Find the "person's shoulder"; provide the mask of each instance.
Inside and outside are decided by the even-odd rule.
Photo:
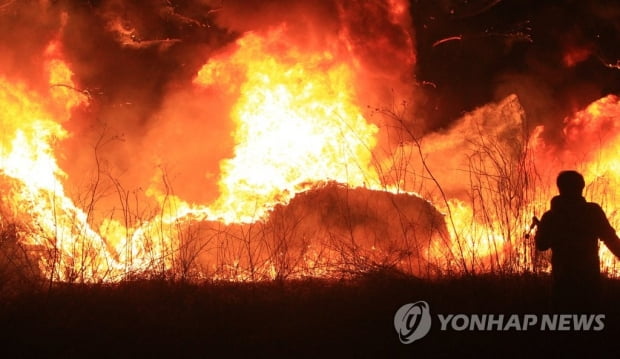
[[[603,209],[602,208],[598,203],[594,202],[587,202],[586,205],[587,209],[592,212],[603,213],[604,213]]]
[[[540,219],[539,223],[546,223],[552,220],[552,219],[555,216],[553,211],[551,210],[547,210],[549,211],[544,212]]]
[[[602,208],[599,203],[593,202],[586,202],[586,206],[590,207],[588,208],[593,208],[602,209]]]

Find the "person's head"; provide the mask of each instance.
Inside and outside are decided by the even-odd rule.
[[[558,176],[556,182],[560,195],[567,196],[581,196],[583,190],[585,186],[585,182],[583,176],[579,173],[572,170],[562,171]]]

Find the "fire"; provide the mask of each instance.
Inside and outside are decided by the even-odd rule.
[[[234,134],[236,144],[235,157],[221,163],[222,175],[220,186],[222,194],[214,210],[227,219],[236,216],[235,220],[252,220],[263,215],[264,211],[274,204],[288,201],[292,196],[317,182],[331,180],[355,186],[377,186],[379,182],[371,163],[377,127],[367,122],[355,101],[355,94],[351,86],[353,73],[349,65],[328,51],[317,53],[304,53],[297,47],[278,48],[284,36],[284,29],[271,30],[265,37],[250,33],[238,40],[232,54],[225,54],[213,59],[199,70],[196,82],[204,86],[224,84],[229,92],[240,93],[231,115],[237,129]]]
[[[549,199],[558,192],[555,186],[555,177],[562,169],[575,168],[582,172],[587,184],[585,191],[585,199],[601,204],[613,226],[620,230],[620,224],[617,207],[618,199],[617,190],[620,179],[617,155],[620,148],[620,129],[615,120],[620,114],[620,100],[617,96],[609,95],[594,102],[564,121],[562,144],[560,146],[549,144],[543,139],[543,127],[536,128],[529,139],[523,143],[525,150],[524,163],[531,163],[532,167],[526,166],[521,169],[526,172],[536,172],[538,181],[531,177],[517,186],[517,191],[523,191],[523,196],[513,211],[498,212],[488,211],[489,206],[497,206],[498,201],[502,202],[503,192],[515,188],[507,188],[501,191],[492,184],[486,188],[497,193],[486,193],[489,197],[477,204],[475,200],[467,205],[460,202],[452,205],[456,223],[452,236],[458,240],[451,250],[454,253],[463,253],[461,257],[463,261],[472,263],[471,268],[485,268],[484,262],[494,261],[498,265],[516,260],[518,268],[530,270],[540,265],[532,243],[519,237],[526,232],[532,215],[541,216],[549,207]],[[620,273],[614,257],[602,244],[600,251],[603,271],[617,277]],[[499,206],[503,210],[510,208],[509,201]],[[542,264],[541,270],[550,270],[548,264]],[[506,176],[501,173],[490,173],[495,177]],[[528,188],[525,183],[530,182],[536,187]],[[479,188],[476,193],[484,193],[484,188]],[[476,260],[481,261],[478,265],[474,264]],[[490,159],[494,156],[487,152]],[[481,214],[476,214],[476,207]]]
[[[546,271],[550,268],[525,235],[533,215],[541,216],[554,192],[554,177],[562,169],[575,168],[583,172],[589,185],[585,193],[589,200],[601,203],[615,228],[620,228],[617,208],[620,166],[616,157],[620,149],[620,99],[610,94],[564,120],[561,139],[550,143],[542,125],[529,131],[525,112],[516,94],[471,112],[442,131],[420,135],[410,127],[419,119],[401,118],[414,112],[394,112],[384,118],[365,101],[386,98],[387,86],[374,93],[376,82],[399,77],[397,100],[410,94],[414,62],[413,39],[399,26],[411,23],[407,1],[392,0],[367,6],[340,2],[330,7],[344,24],[337,31],[314,38],[296,35],[285,22],[276,27],[240,33],[238,39],[204,61],[185,84],[197,93],[228,98],[231,108],[220,109],[233,124],[231,157],[219,161],[218,198],[206,204],[175,194],[162,167],[146,175],[154,179],[134,198],[155,202],[154,208],[129,205],[129,193],[120,180],[109,175],[121,207],[102,214],[69,195],[71,179],[59,165],[64,141],[74,135],[69,126],[76,110],[96,107],[88,90],[81,89],[63,52],[62,36],[55,36],[43,50],[41,67],[45,80],[42,85],[36,76],[16,82],[8,69],[0,68],[0,125],[0,170],[4,187],[2,219],[23,223],[18,238],[37,257],[42,275],[53,281],[104,281],[154,271],[215,279],[242,280],[303,276],[328,276],[339,268],[344,272],[390,265],[416,274],[423,273]],[[184,41],[178,39],[140,40],[134,27],[111,14],[104,22],[124,51],[147,51],[158,56]],[[365,19],[354,15],[365,11],[382,13],[388,20],[372,24],[373,32],[389,26],[387,33],[372,37],[372,46],[366,47]],[[578,49],[565,54],[564,65],[571,68],[591,55],[590,50]],[[620,270],[610,252],[600,248],[604,271],[618,277]],[[403,62],[395,77],[384,67]],[[144,159],[137,155],[126,162],[136,166]],[[377,48],[394,56],[372,57]],[[184,26],[203,26],[201,21],[186,21]],[[61,26],[68,26],[68,14],[62,14]],[[92,198],[108,195],[93,191]],[[141,31],[149,31],[146,21]]]
[[[192,221],[209,219],[229,222],[252,222],[263,218],[274,205],[287,202],[296,194],[322,181],[336,181],[354,186],[378,186],[377,175],[370,165],[377,127],[367,122],[355,101],[355,94],[350,85],[353,75],[349,65],[328,51],[307,54],[296,48],[281,48],[283,30],[279,29],[263,37],[251,33],[238,40],[236,51],[213,59],[200,70],[195,82],[201,86],[229,84],[227,91],[240,94],[230,116],[238,124],[234,136],[236,143],[234,158],[223,161],[220,185],[222,196],[213,206],[191,205],[182,199],[151,187],[146,193],[160,204],[160,213],[150,220],[128,226],[113,218],[102,219],[98,233],[89,226],[94,221],[65,195],[61,179],[65,175],[57,165],[53,148],[55,142],[69,135],[61,124],[76,106],[87,105],[88,97],[73,84],[71,70],[60,58],[59,44],[53,43],[48,46],[46,68],[49,73],[50,100],[45,107],[37,104],[47,102],[7,83],[2,83],[6,128],[13,128],[5,138],[13,143],[5,146],[2,169],[5,174],[22,182],[22,192],[10,200],[20,203],[27,201],[39,206],[31,223],[43,223],[43,238],[28,237],[27,245],[40,246],[59,252],[41,262],[45,275],[54,275],[61,280],[74,280],[77,274],[82,281],[113,278],[123,273],[145,270],[155,262],[170,269],[180,245],[178,226]],[[314,263],[323,261],[307,253],[308,261]],[[49,273],[56,268],[68,269],[66,273]],[[78,259],[86,257],[85,263],[75,263]]]
[[[620,151],[620,127],[616,121],[620,116],[620,97],[609,95],[598,100],[591,104],[585,109],[579,112],[571,119],[566,122],[565,133],[570,146],[576,148],[576,152],[569,155],[573,161],[581,155],[586,157],[581,169],[587,182],[586,195],[588,199],[601,204],[614,228],[620,231],[620,220],[618,208],[620,197],[620,161],[617,156]],[[599,252],[602,262],[602,270],[616,276],[620,276],[620,269],[614,256],[602,245]]]
[[[530,135],[523,134],[523,113],[517,98],[512,96],[497,104],[491,104],[466,116],[445,134],[428,136],[421,145],[428,153],[425,160],[430,172],[449,197],[442,197],[435,188],[437,184],[427,180],[420,185],[425,196],[446,214],[446,220],[452,241],[447,245],[436,241],[431,248],[431,258],[437,258],[447,266],[470,272],[489,271],[548,271],[550,266],[535,249],[532,237],[525,238],[534,215],[539,217],[548,209],[551,197],[557,194],[554,177],[565,168],[575,168],[582,172],[588,184],[585,193],[587,200],[600,203],[614,227],[620,229],[617,206],[618,195],[616,189],[620,183],[617,154],[620,149],[620,130],[615,120],[620,114],[620,101],[617,96],[609,95],[598,100],[565,120],[560,144],[547,142],[543,135],[545,129],[542,125],[534,129]],[[601,246],[600,253],[603,271],[615,277],[619,274],[617,261],[605,247]],[[455,172],[463,173],[467,178],[452,178]],[[419,163],[417,171],[425,171]]]
[[[83,96],[72,90],[71,74],[66,65],[60,59],[50,59],[47,67],[50,74],[51,102],[47,101],[21,84],[14,84],[0,77],[0,103],[3,110],[0,116],[3,132],[0,141],[0,170],[3,175],[18,181],[18,184],[5,195],[5,200],[21,216],[30,216],[30,233],[24,236],[24,240],[28,245],[52,252],[47,256],[42,256],[41,270],[54,279],[63,280],[89,280],[113,271],[116,265],[115,261],[109,256],[102,238],[89,227],[87,215],[66,196],[61,179],[66,176],[58,166],[54,151],[54,143],[69,135],[60,123],[64,119],[55,115],[63,110],[66,117],[70,114],[65,111],[84,102]],[[61,82],[66,88],[59,89],[53,86]],[[71,269],[57,272],[55,268]]]

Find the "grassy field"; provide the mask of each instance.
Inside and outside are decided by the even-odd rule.
[[[407,357],[498,357],[535,356],[579,352],[615,357],[620,353],[620,280],[604,281],[605,298],[602,311],[606,314],[604,330],[599,332],[544,332],[539,330],[494,332],[441,331],[436,313],[548,313],[549,278],[544,276],[483,276],[422,280],[394,273],[375,273],[343,281],[311,279],[300,281],[249,283],[211,283],[191,284],[157,280],[128,281],[111,285],[58,285],[46,291],[25,293],[2,302],[1,327],[2,357],[213,357]],[[430,333],[419,341],[406,345],[400,343],[392,320],[400,305],[425,299],[430,305],[433,321]]]

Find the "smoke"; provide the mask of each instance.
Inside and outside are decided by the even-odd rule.
[[[356,68],[358,75],[356,87],[362,106],[384,106],[389,103],[411,98],[415,81],[413,71],[415,60],[414,37],[408,3],[402,0],[384,1],[360,1],[329,0],[296,2],[281,0],[257,1],[238,1],[227,1],[221,9],[215,13],[215,20],[218,26],[239,33],[250,31],[261,32],[285,23],[291,43],[302,44],[308,51],[333,51],[347,57]]]
[[[234,263],[250,227],[260,225],[275,239],[289,239],[297,260],[314,251],[308,238],[363,239],[335,252],[352,254],[344,259],[359,258],[356,246],[365,247],[382,263],[394,263],[411,254],[394,242],[402,238],[426,252],[434,251],[433,228],[447,239],[444,217],[427,201],[413,196],[365,189],[377,189],[376,176],[387,185],[398,184],[451,211],[451,231],[471,226],[475,221],[495,226],[494,218],[520,218],[528,206],[531,166],[550,168],[547,161],[533,163],[522,145],[534,137],[543,155],[554,156],[570,146],[585,152],[578,141],[594,141],[602,131],[615,130],[614,115],[606,115],[600,123],[591,124],[587,112],[567,122],[575,112],[607,94],[620,94],[620,5],[612,1],[536,0],[319,0],[315,1],[255,0],[166,0],[144,1],[114,0],[0,0],[0,81],[19,87],[17,94],[40,103],[22,108],[34,117],[47,113],[54,86],[81,94],[89,102],[55,119],[69,137],[51,138],[68,196],[86,213],[87,220],[113,254],[125,244],[149,251],[148,231],[162,232],[168,212],[194,219],[212,218],[210,210],[260,206],[268,200],[285,202],[321,180],[358,178],[356,189],[331,185],[301,193],[286,205],[276,206],[265,221],[227,226],[240,238],[223,265]],[[292,133],[305,128],[289,120],[286,134],[271,130],[274,126],[237,128],[239,104],[248,76],[245,62],[275,64],[276,74],[304,70],[280,83],[261,71],[251,71],[256,87],[284,88],[284,92],[270,91],[244,102],[244,115],[259,107],[257,123],[284,122],[297,114],[275,101],[276,110],[262,105],[272,98],[327,97],[337,104],[320,111],[324,101],[291,108],[304,107],[300,119],[316,118],[311,129],[319,149],[338,147],[336,151],[287,158],[292,146],[270,153],[305,176],[310,161],[320,175],[284,181],[262,194],[250,186],[243,197],[251,168],[258,179],[275,183],[251,155],[240,164],[241,172],[227,188],[219,183],[233,166],[239,142],[262,137],[257,132],[277,133],[303,150],[314,143],[295,140]],[[73,74],[71,81],[49,85],[49,60],[64,61]],[[236,63],[230,61],[248,39],[258,39],[259,62],[247,55]],[[323,157],[347,162],[340,175],[329,175],[333,163],[323,166]],[[618,109],[618,97],[608,96],[596,109]],[[194,225],[218,231],[227,225],[205,221]],[[257,142],[261,150],[280,143],[277,137]],[[197,75],[206,67],[212,81],[197,81]],[[520,224],[508,219],[506,240]],[[398,256],[381,258],[384,248],[395,249]],[[11,129],[6,127],[4,148],[11,146]],[[327,145],[322,144],[330,127],[337,128]],[[328,249],[346,241],[323,242]],[[207,210],[185,204],[213,205]],[[299,237],[289,235],[289,229],[299,230]],[[500,250],[510,255],[512,243]],[[309,79],[317,73],[322,80],[318,83]],[[333,119],[341,128],[320,120]],[[133,239],[144,233],[145,243]],[[289,86],[305,95],[295,96]],[[609,145],[604,152],[616,154]],[[338,105],[353,109],[343,112]]]
[[[423,86],[426,102],[421,114],[431,129],[446,128],[464,113],[491,102],[500,100],[511,94],[516,94],[523,106],[530,126],[545,124],[547,141],[558,139],[564,118],[599,98],[620,91],[620,70],[613,66],[620,58],[616,44],[620,41],[619,23],[620,4],[610,1],[516,1],[512,0],[494,1],[468,1],[446,0],[440,2],[420,0],[412,2],[418,57],[416,68],[417,79]]]
[[[43,3],[30,2],[4,1],[0,3],[0,67],[3,76],[15,81],[24,82],[20,79],[30,78],[32,86],[39,84],[44,76],[42,65],[44,51],[49,42],[53,39],[61,25],[62,21],[59,11],[50,8]]]
[[[65,60],[73,72],[77,90],[89,95],[91,104],[76,111],[65,126],[73,136],[61,143],[60,165],[77,191],[91,187],[93,175],[102,173],[121,182],[108,181],[108,195],[111,199],[120,182],[124,190],[145,189],[165,175],[175,188],[161,188],[197,203],[208,203],[218,197],[217,183],[221,161],[233,155],[233,125],[228,117],[235,99],[212,89],[198,88],[191,83],[199,69],[213,56],[226,50],[246,32],[260,33],[284,24],[287,39],[310,51],[329,51],[348,60],[355,71],[355,85],[360,107],[395,109],[407,101],[405,124],[430,132],[448,129],[465,113],[516,94],[530,128],[543,123],[547,140],[557,139],[565,117],[608,93],[620,93],[619,49],[620,5],[610,1],[504,1],[412,0],[369,1],[321,0],[316,1],[254,0],[126,1],[122,0],[0,1],[0,68],[2,75],[45,94],[48,86],[42,60],[48,43],[59,39]]]
[[[284,31],[281,46],[303,44],[304,51],[321,53],[327,51],[347,60],[355,69],[355,84],[360,106],[376,106],[410,96],[413,80],[414,53],[407,7],[395,8],[383,2],[351,2],[330,0],[317,2],[249,1],[189,5],[174,7],[168,1],[147,7],[120,1],[108,1],[95,8],[82,6],[70,13],[78,18],[66,27],[64,43],[70,51],[69,58],[79,63],[75,71],[85,87],[100,90],[101,98],[98,102],[100,122],[120,141],[109,141],[110,148],[100,151],[116,177],[125,177],[123,183],[131,189],[153,181],[153,167],[160,166],[174,182],[183,184],[174,188],[175,194],[199,203],[207,203],[217,198],[220,161],[232,156],[232,124],[229,116],[235,97],[212,89],[198,89],[190,83],[200,67],[214,55],[227,51],[233,41],[248,32],[262,33],[283,25]],[[84,40],[83,33],[93,34],[94,39]],[[76,170],[85,166],[74,162]]]

